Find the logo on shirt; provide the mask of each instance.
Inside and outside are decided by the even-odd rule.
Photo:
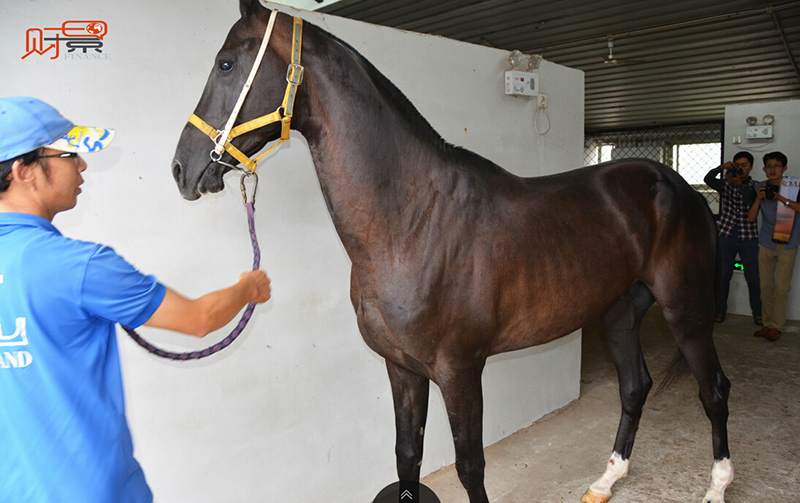
[[[21,368],[26,367],[32,363],[33,358],[30,352],[17,349],[28,345],[28,340],[26,330],[26,318],[16,318],[15,331],[12,335],[5,335],[2,327],[2,323],[0,323],[0,355],[0,369],[11,368]]]
[[[2,326],[2,320],[0,320],[0,369],[11,368],[19,368],[26,367],[32,363],[33,359],[32,355],[27,351],[16,349],[28,345],[28,341],[26,329],[26,320],[23,316],[22,318],[16,318],[15,327],[15,332],[10,335],[5,335]],[[0,284],[2,284],[4,279],[2,274],[0,274]]]
[[[13,335],[3,335],[2,323],[0,319],[0,347],[5,346],[27,346],[28,342],[26,330],[26,318],[16,318],[16,330]]]

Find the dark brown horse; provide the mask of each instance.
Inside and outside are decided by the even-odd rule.
[[[457,473],[472,503],[485,503],[481,375],[488,356],[553,341],[600,317],[619,378],[622,415],[612,455],[605,472],[583,497],[588,503],[608,500],[614,482],[625,475],[645,399],[652,385],[638,339],[640,322],[648,307],[657,302],[699,387],[700,398],[712,425],[714,463],[711,486],[703,501],[721,503],[733,475],[727,443],[727,401],[730,384],[722,372],[712,340],[714,297],[715,226],[704,200],[672,169],[647,159],[618,161],[541,178],[518,178],[477,154],[445,143],[401,92],[350,46],[316,26],[306,24],[302,40],[304,80],[298,89],[291,126],[306,137],[331,218],[352,263],[351,296],[362,336],[369,347],[385,358],[395,405],[397,469],[400,481],[419,480],[430,380],[441,388],[455,444]],[[195,114],[214,128],[223,128],[255,59],[270,15],[256,0],[242,0],[241,13],[219,53]],[[293,17],[280,14],[237,125],[275,110],[284,95],[292,50]],[[187,125],[181,136],[172,168],[182,196],[191,200],[223,188],[222,175],[238,162],[226,152],[218,163],[208,159],[212,141],[193,125]],[[232,143],[250,155],[280,135],[278,123],[236,136]]]

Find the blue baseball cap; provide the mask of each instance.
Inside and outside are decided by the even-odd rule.
[[[62,116],[55,108],[40,100],[29,97],[9,97],[0,99],[0,162],[15,158],[43,147],[48,147],[60,151],[82,153],[98,151],[109,145],[115,136],[115,130],[77,126]]]

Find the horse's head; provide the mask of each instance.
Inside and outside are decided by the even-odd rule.
[[[241,18],[234,24],[216,58],[210,75],[194,114],[213,129],[223,130],[234,108],[251,70],[264,37],[270,14],[257,0],[240,0]],[[223,189],[223,175],[240,162],[227,152],[211,157],[215,144],[209,135],[192,124],[187,124],[180,137],[172,165],[173,174],[182,196],[189,200],[198,199],[202,193],[219,191]],[[291,61],[292,17],[282,14],[277,16],[272,34],[257,73],[236,120],[237,125],[265,115],[280,107],[286,87],[287,67]],[[249,157],[265,145],[280,136],[281,126],[279,122],[243,134],[232,140],[233,145]]]

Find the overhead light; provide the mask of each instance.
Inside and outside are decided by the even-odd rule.
[[[528,62],[528,69],[531,70],[535,70],[539,68],[541,60],[542,60],[542,56],[538,54],[534,54],[529,57]]]
[[[770,114],[763,116],[762,120],[765,125],[772,125],[774,122],[774,116]]]
[[[608,56],[604,59],[604,63],[607,64],[612,63],[610,64],[617,63],[617,61],[613,54],[613,49],[614,45],[613,38],[609,35],[607,42],[607,44],[609,52]]]
[[[758,120],[757,118],[753,116],[750,116],[746,118],[746,123],[751,126],[755,126],[757,124]]]

